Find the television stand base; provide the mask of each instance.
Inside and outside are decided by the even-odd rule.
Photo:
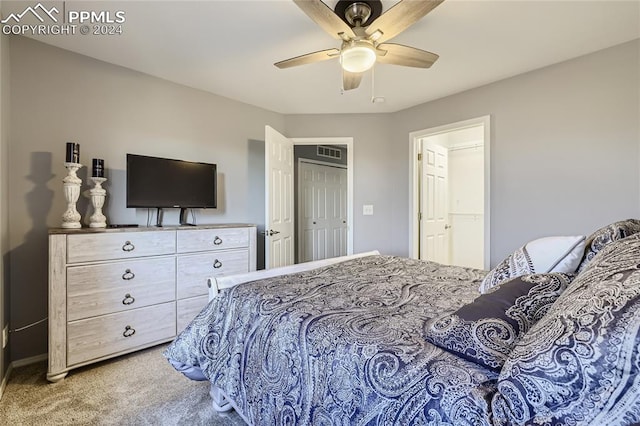
[[[163,213],[164,213],[162,208],[157,208],[156,221],[156,227],[163,227]]]
[[[196,224],[194,223],[189,223],[188,220],[188,208],[181,208],[180,211],[180,225],[183,226],[196,226]]]

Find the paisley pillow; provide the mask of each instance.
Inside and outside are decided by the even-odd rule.
[[[559,236],[557,237],[547,237],[534,240],[527,243],[505,259],[487,274],[480,286],[479,291],[484,294],[491,288],[499,285],[512,278],[528,274],[553,272],[574,273],[578,267],[584,253],[585,236]]]
[[[497,385],[498,390],[491,401],[495,425],[545,424],[625,425],[640,423],[640,233],[607,245],[561,295],[548,312],[515,346],[501,371]]]
[[[597,230],[586,239],[584,256],[579,266],[577,271],[581,272],[595,256],[601,250],[607,245],[613,242],[627,237],[640,232],[640,220],[634,219],[629,219],[621,221],[615,222]]]
[[[573,276],[559,273],[536,274],[518,277],[497,287],[454,312],[428,321],[425,327],[426,340],[439,347],[495,371],[499,372],[512,349],[520,338],[539,320],[544,316],[550,307],[572,280]]]

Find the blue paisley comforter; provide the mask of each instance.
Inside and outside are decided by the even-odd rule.
[[[198,368],[209,381],[226,395],[249,422],[258,425],[476,425],[490,424],[489,410],[490,399],[495,390],[497,374],[431,345],[424,339],[424,327],[427,320],[448,311],[453,311],[478,296],[478,286],[487,272],[391,256],[367,256],[318,269],[246,283],[221,292],[168,347],[165,354],[173,364]]]

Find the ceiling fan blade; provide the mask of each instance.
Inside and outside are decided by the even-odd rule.
[[[398,35],[420,19],[445,0],[401,0],[371,23],[365,30],[371,40],[381,43]]]
[[[359,85],[362,79],[363,73],[353,73],[343,70],[343,90],[349,90],[356,89]]]
[[[320,0],[293,0],[295,4],[326,32],[333,37],[337,39],[348,40],[356,37],[350,26],[339,17],[324,3]]]
[[[299,56],[278,62],[273,65],[281,69],[322,61],[334,58],[339,56],[340,52],[338,49],[333,48],[315,52]]]
[[[389,43],[384,43],[377,46],[377,60],[379,63],[400,65],[404,66],[422,68],[430,68],[439,57],[438,55],[433,53],[412,47],[399,44]]]

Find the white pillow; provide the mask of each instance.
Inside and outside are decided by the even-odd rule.
[[[529,242],[509,256],[488,273],[481,284],[479,290],[483,295],[490,289],[513,278],[529,274],[554,272],[569,273],[574,273],[578,267],[584,254],[585,244],[585,236],[557,236],[537,239]]]

